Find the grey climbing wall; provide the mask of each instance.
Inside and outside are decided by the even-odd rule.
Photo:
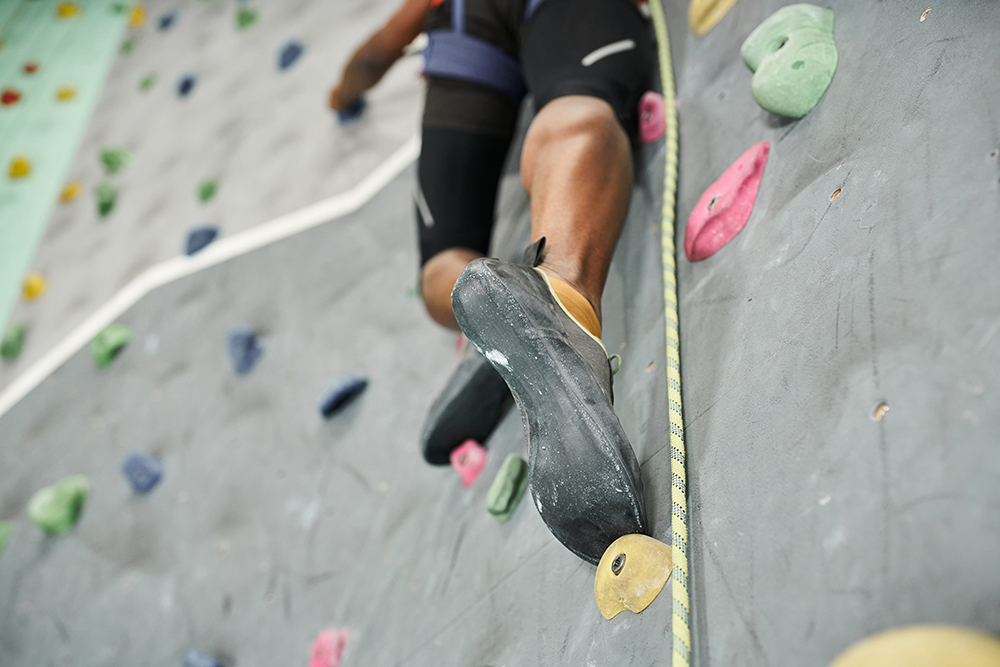
[[[0,419],[0,519],[15,519],[14,533],[0,560],[0,664],[177,664],[188,647],[216,655],[227,667],[306,663],[311,640],[322,628],[351,627],[345,665],[666,665],[671,647],[669,588],[644,613],[603,620],[592,599],[593,570],[554,541],[528,502],[502,527],[484,509],[487,485],[508,451],[525,453],[519,417],[511,412],[490,440],[488,466],[472,489],[462,489],[453,471],[423,465],[416,443],[424,412],[456,361],[454,337],[434,327],[410,295],[417,269],[410,197],[411,169],[356,213],[158,289],[120,318],[134,330],[133,343],[103,372],[82,351]],[[751,144],[766,138],[773,146],[754,212],[744,232],[715,256],[695,265],[680,260],[682,343],[691,500],[695,664],[825,664],[850,642],[887,626],[923,621],[953,622],[1000,631],[997,422],[1000,217],[999,57],[992,45],[1000,25],[1000,5],[986,1],[927,8],[904,2],[832,2],[841,62],[831,88],[810,116],[790,123],[757,108],[738,51],[744,37],[782,2],[743,0],[703,39],[687,33],[684,3],[667,3],[679,97],[681,156],[678,233],[702,191]],[[670,513],[658,220],[663,148],[641,149],[635,197],[605,295],[606,344],[625,359],[615,381],[616,407],[641,461],[655,537],[668,538]],[[26,521],[25,506],[34,490],[73,472],[89,475],[94,489],[79,526],[65,537],[45,538]],[[514,154],[499,207],[497,254],[514,254],[523,243],[527,211]],[[268,338],[267,354],[251,376],[233,378],[223,355],[223,331],[237,323],[253,324]],[[328,423],[317,417],[313,402],[328,381],[342,372],[365,372],[373,381],[365,395]],[[132,497],[116,466],[133,447],[163,457],[166,479],[149,497]],[[357,134],[355,149],[374,165],[396,126],[387,119]],[[336,188],[303,190],[273,215],[355,183],[345,175]],[[150,259],[170,248],[187,221],[149,241]],[[358,37],[347,20],[329,31],[343,54]],[[289,156],[279,179],[317,178]],[[110,241],[97,248],[119,263],[132,245]],[[81,239],[90,233],[77,222],[64,228]],[[884,401],[890,409],[876,422],[873,410]],[[318,98],[327,82],[313,78]]]

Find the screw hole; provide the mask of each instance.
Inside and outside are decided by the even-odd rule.
[[[831,201],[835,201],[840,195],[843,189],[839,188],[831,195],[830,199]]]
[[[805,64],[805,62],[801,60],[800,60],[793,63],[792,68],[795,70],[801,69]]]
[[[783,37],[777,44],[774,49],[775,52],[779,50],[787,43],[788,39],[788,37]]]
[[[711,199],[707,206],[708,210],[711,210],[715,203],[718,201],[719,197],[716,196]]]
[[[873,421],[881,421],[886,414],[889,410],[889,406],[886,402],[882,402],[874,409],[872,417]]]
[[[619,553],[614,559],[611,565],[611,570],[616,576],[619,575],[623,568],[625,563],[626,557],[625,553]]]
[[[654,362],[650,362],[646,370],[648,372],[652,370],[654,366]]]
[[[920,17],[920,22],[924,22],[932,7],[928,7],[927,9],[923,11]]]
[[[996,158],[999,154],[1000,156],[1000,149],[994,149],[990,154],[991,159],[992,158]]]

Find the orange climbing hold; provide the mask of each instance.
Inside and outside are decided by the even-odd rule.
[[[60,201],[63,203],[68,203],[76,199],[82,191],[82,182],[75,180],[66,184],[60,196]]]
[[[31,165],[29,159],[24,156],[18,156],[11,160],[9,171],[10,178],[15,179],[27,177],[31,171]]]
[[[23,67],[25,73],[30,75],[36,73],[39,66],[37,62],[26,62]]]
[[[45,278],[42,274],[35,272],[29,272],[27,275],[23,284],[22,293],[24,300],[30,302],[35,300],[41,296],[47,289],[47,282]]]
[[[4,89],[0,95],[0,103],[4,106],[9,106],[17,103],[20,99],[20,94],[18,91],[11,89]]]

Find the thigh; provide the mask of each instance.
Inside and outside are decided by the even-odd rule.
[[[521,60],[528,86],[535,99],[536,111],[555,98],[570,95],[586,95],[601,98],[611,105],[626,131],[634,138],[637,130],[637,108],[640,97],[651,86],[655,68],[655,40],[650,22],[641,14],[634,0],[544,0],[525,25],[522,35]]]

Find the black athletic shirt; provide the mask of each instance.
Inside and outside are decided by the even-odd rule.
[[[494,44],[515,57],[519,56],[520,36],[527,0],[465,0],[465,33]],[[444,0],[441,4],[431,10],[425,26],[427,30],[451,30],[452,0]]]

